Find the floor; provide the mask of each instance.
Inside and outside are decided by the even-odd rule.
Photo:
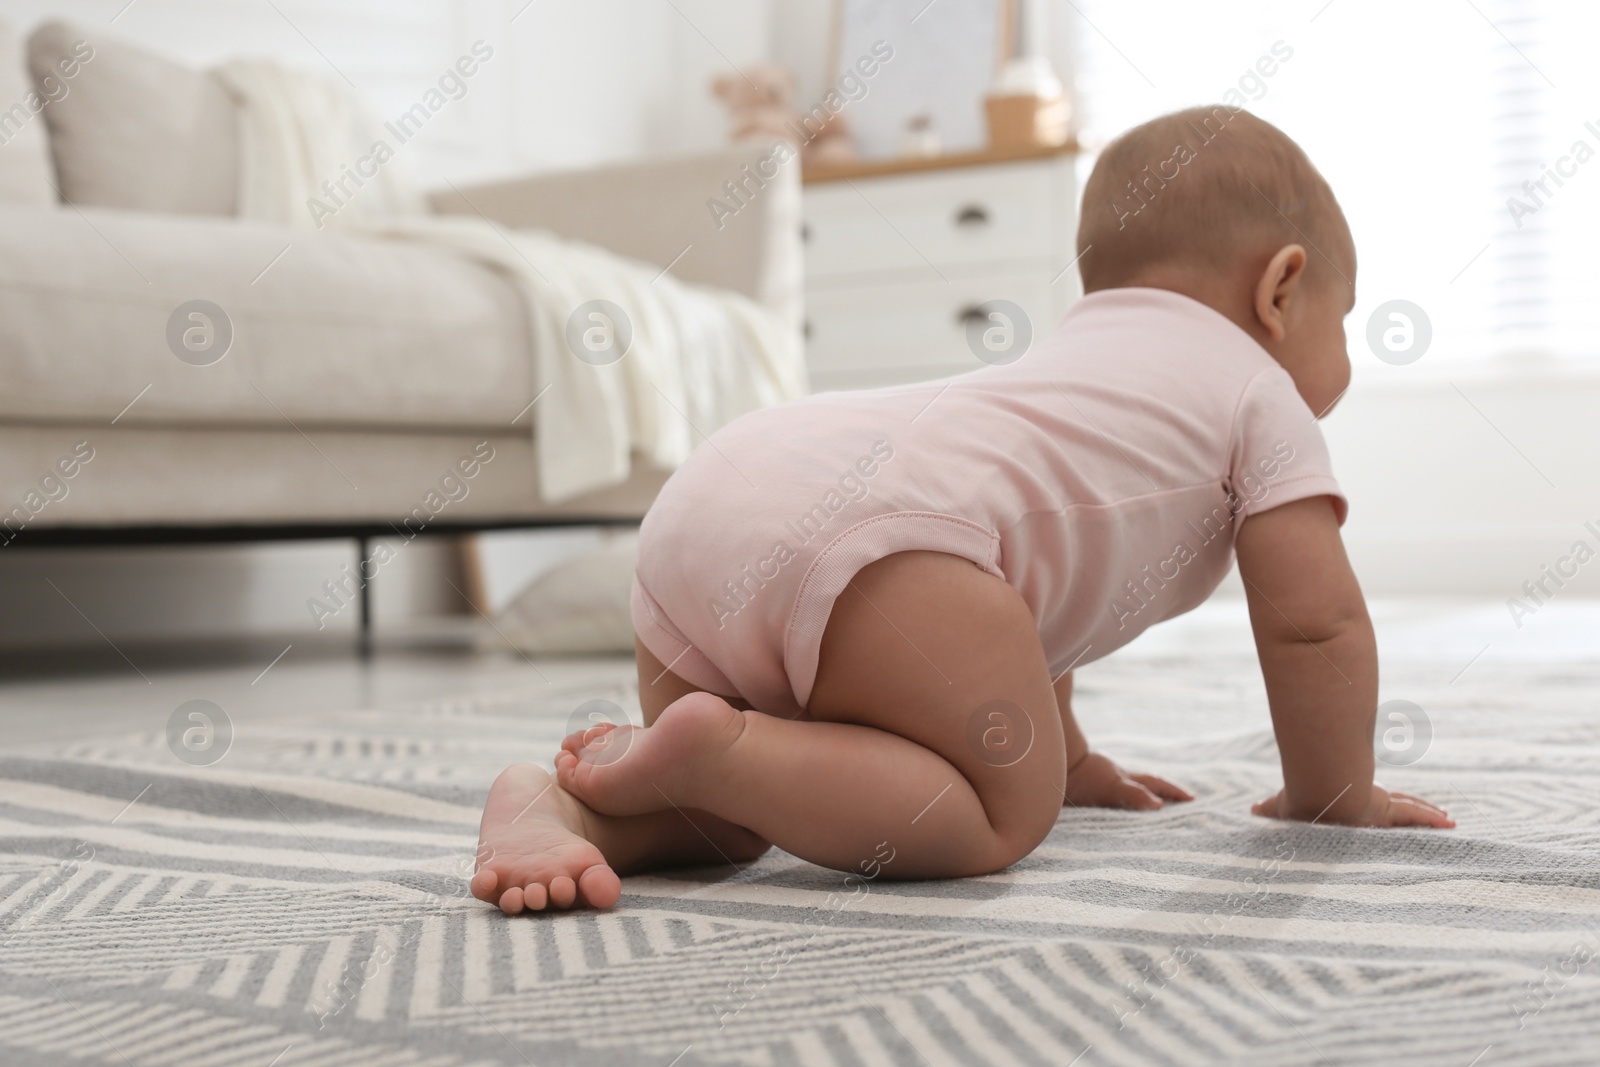
[[[0,1063],[366,1067],[548,1063],[802,1065],[1203,1063],[1276,1067],[1405,1062],[1412,1067],[1550,1067],[1591,1062],[1600,988],[1585,963],[1600,955],[1600,602],[1554,601],[1516,627],[1503,603],[1411,600],[1373,604],[1384,665],[1382,700],[1408,699],[1432,724],[1415,762],[1382,768],[1384,782],[1444,801],[1461,823],[1452,833],[1359,830],[1269,822],[1247,812],[1280,778],[1242,603],[1222,597],[1081,672],[1075,704],[1092,741],[1115,756],[1193,787],[1197,800],[1156,813],[1068,810],[1033,856],[990,877],[943,882],[850,881],[775,850],[754,864],[630,877],[614,911],[508,918],[463,894],[484,788],[505,762],[544,757],[589,699],[608,699],[637,712],[625,657],[528,662],[509,652],[389,646],[367,663],[338,648],[274,645],[218,650],[99,649],[78,667],[40,658],[13,667],[0,687]],[[173,730],[189,700],[207,700],[231,747],[192,761]]]
[[[620,675],[631,676],[630,657],[592,657],[531,661],[508,649],[481,651],[450,640],[433,647],[380,648],[370,660],[363,660],[350,648],[329,643],[308,649],[303,641],[279,641],[200,651],[124,648],[132,662],[96,649],[85,650],[88,668],[74,667],[70,657],[55,654],[48,668],[0,682],[0,718],[6,742],[20,744],[80,739],[86,736],[160,729],[175,707],[190,699],[206,699],[221,706],[240,721],[287,721],[341,711],[462,698],[551,684],[566,688],[592,678],[612,683]]]
[[[190,699],[209,699],[243,721],[316,717],[328,712],[409,704],[552,685],[565,690],[589,680],[608,685],[632,672],[621,656],[530,661],[506,647],[478,648],[449,632],[432,647],[384,647],[368,662],[338,644],[263,642],[189,655],[181,649],[88,648],[76,656],[57,652],[48,659],[11,657],[9,673],[0,665],[0,720],[8,744],[74,740],[98,734],[160,729],[175,707]],[[1505,665],[1600,660],[1600,601],[1551,602],[1517,627],[1505,605],[1480,598],[1376,600],[1371,606],[1383,659],[1402,665],[1403,675],[1385,671],[1385,697],[1406,695],[1386,690],[1402,684],[1452,682],[1472,671],[1484,673]],[[1107,663],[1196,656],[1251,657],[1253,650],[1243,601],[1220,596],[1188,615],[1154,628]],[[1090,688],[1080,712],[1087,728],[1137,728],[1093,696],[1093,681],[1105,665],[1088,664],[1079,676]],[[1217,728],[1261,726],[1253,709],[1237,723],[1208,723]]]

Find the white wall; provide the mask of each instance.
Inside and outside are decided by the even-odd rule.
[[[1421,363],[1363,376],[1324,424],[1336,471],[1352,505],[1345,535],[1356,570],[1370,593],[1474,593],[1504,601],[1581,539],[1600,551],[1600,536],[1583,528],[1591,520],[1600,531],[1600,470],[1595,463],[1595,412],[1600,411],[1600,372],[1480,371],[1449,376],[1430,375]],[[1600,562],[1585,566],[1560,595],[1600,595]]]
[[[8,0],[3,16],[24,30],[47,17],[81,24],[88,38],[120,39],[199,67],[242,56],[263,56],[352,83],[382,117],[392,117],[415,101],[474,41],[483,40],[495,50],[461,101],[452,101],[409,147],[417,149],[409,162],[424,181],[471,178],[491,173],[583,167],[610,161],[695,152],[724,143],[725,117],[706,86],[731,64],[757,63],[768,54],[771,0],[469,0],[141,0]]]

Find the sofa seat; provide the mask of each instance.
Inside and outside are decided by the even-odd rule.
[[[120,428],[161,427],[306,428],[451,430],[494,427],[505,431],[533,397],[531,348],[525,309],[509,282],[493,270],[446,252],[391,241],[300,231],[231,219],[86,208],[0,205],[0,418],[9,423],[112,422]],[[219,361],[201,367],[182,360],[168,346],[168,322],[180,305],[198,298],[216,304],[232,323],[232,346]]]
[[[137,526],[221,527],[360,524],[393,525],[413,534],[520,519],[540,521],[638,519],[670,473],[638,464],[627,482],[553,505],[540,499],[537,448],[524,422],[490,431],[392,431],[312,429],[305,437],[291,429],[216,428],[200,433],[179,427],[128,426],[126,417],[115,426],[13,425],[0,429],[0,516],[0,545],[19,532],[63,527],[87,530]],[[59,470],[72,470],[71,477],[50,477]],[[58,466],[69,455],[80,462]]]

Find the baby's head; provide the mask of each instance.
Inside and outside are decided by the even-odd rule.
[[[1185,110],[1154,119],[1123,134],[1103,151],[1086,185],[1077,243],[1085,292],[1142,285],[1176,291],[1212,307],[1244,329],[1290,373],[1303,399],[1320,418],[1342,394],[1351,375],[1342,321],[1354,305],[1355,249],[1346,221],[1330,187],[1297,144],[1277,128],[1247,112],[1220,106]]]

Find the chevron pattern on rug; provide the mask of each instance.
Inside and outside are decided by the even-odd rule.
[[[51,748],[0,748],[0,1063],[284,1067],[567,1064],[872,1065],[1405,1064],[1409,1067],[1592,1064],[1600,1026],[1600,729],[1593,714],[1600,666],[1487,666],[1463,685],[1416,664],[1396,671],[1434,714],[1435,743],[1427,758],[1382,778],[1447,803],[1462,825],[1455,833],[1380,832],[1265,822],[1247,808],[1277,783],[1277,758],[1248,661],[1099,664],[1082,685],[1087,704],[1127,709],[1127,729],[1095,737],[1116,755],[1193,785],[1200,799],[1153,814],[1067,810],[1042,848],[1009,871],[961,882],[843,884],[842,876],[774,852],[753,865],[630,878],[614,912],[507,917],[467,896],[480,800],[509,753],[536,760],[551,752],[574,706],[596,696],[632,701],[620,664],[611,690],[548,688],[292,722],[241,723],[230,754],[214,767],[189,767],[171,756],[163,736],[136,736]]]

